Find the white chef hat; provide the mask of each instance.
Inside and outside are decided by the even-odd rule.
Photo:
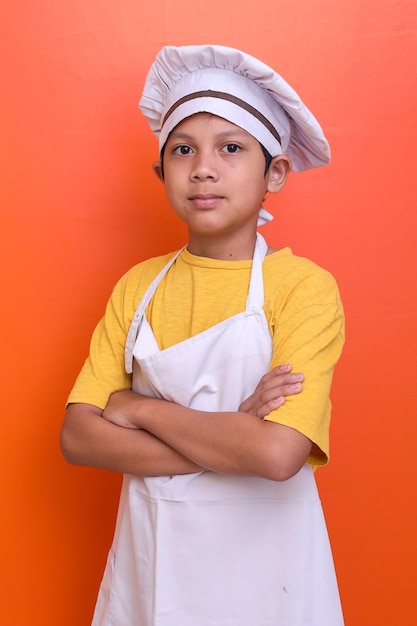
[[[163,48],[157,56],[148,74],[139,106],[159,140],[160,151],[174,127],[187,117],[200,112],[208,112],[219,116],[241,127],[257,139],[273,155],[286,154],[291,158],[292,168],[296,172],[327,164],[330,159],[329,145],[318,122],[289,84],[271,68],[254,57],[236,49],[215,45],[201,45],[180,47],[168,46]]]

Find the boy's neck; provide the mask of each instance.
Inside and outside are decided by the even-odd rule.
[[[252,235],[243,237],[238,234],[226,235],[222,237],[217,236],[213,237],[204,237],[189,233],[189,242],[187,246],[189,252],[194,255],[221,260],[239,261],[242,260],[252,260],[256,241],[256,232]]]

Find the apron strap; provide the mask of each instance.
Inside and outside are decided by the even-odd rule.
[[[246,311],[253,310],[259,310],[263,308],[264,302],[264,289],[262,265],[268,249],[268,246],[263,236],[257,233],[257,237],[255,247],[253,258],[251,275],[246,303]]]
[[[175,254],[154,279],[146,290],[131,322],[127,336],[125,347],[125,369],[127,374],[131,374],[133,371],[133,350],[139,329],[141,323],[147,307],[160,281],[174,263],[184,249],[184,246]]]

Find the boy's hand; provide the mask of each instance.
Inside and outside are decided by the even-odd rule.
[[[110,397],[107,405],[101,417],[114,424],[125,428],[134,429],[140,429],[139,420],[139,414],[140,400],[143,397],[131,390],[121,390],[123,391],[114,392]]]
[[[291,373],[291,365],[288,364],[276,367],[262,377],[253,394],[243,401],[239,407],[239,411],[251,414],[262,419],[267,416],[270,412],[282,406],[285,402],[285,397],[297,394],[302,391],[302,384],[304,380],[304,375],[300,373]]]

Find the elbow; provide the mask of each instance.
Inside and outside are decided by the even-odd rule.
[[[274,459],[274,462],[267,468],[265,470],[263,477],[274,481],[279,483],[288,480],[297,474],[303,466],[305,462],[299,463],[295,463],[290,460],[286,462],[282,459]]]
[[[288,442],[274,441],[270,443],[264,457],[262,472],[262,476],[267,479],[277,482],[282,482],[290,479],[298,473],[305,464],[311,451],[311,441],[304,437],[301,441],[298,441],[295,447]]]
[[[264,473],[267,474],[263,477],[276,482],[283,482],[289,480],[299,472],[304,463],[298,464],[290,463],[276,462],[274,466],[269,467],[267,472]]]
[[[85,465],[85,459],[83,459],[83,447],[82,443],[85,439],[85,434],[80,426],[82,422],[74,410],[68,409],[63,423],[60,435],[60,448],[65,461],[72,465]]]
[[[92,441],[94,441],[94,435],[89,427],[92,421],[95,417],[100,415],[100,409],[86,405],[80,405],[74,404],[68,406],[62,427],[60,437],[60,446],[63,457],[70,465],[79,465],[84,466],[89,465]]]
[[[60,438],[60,446],[61,452],[66,462],[72,465],[76,465],[79,464],[77,456],[77,449],[74,443],[74,438],[71,436],[70,429],[64,424],[61,431]]]

